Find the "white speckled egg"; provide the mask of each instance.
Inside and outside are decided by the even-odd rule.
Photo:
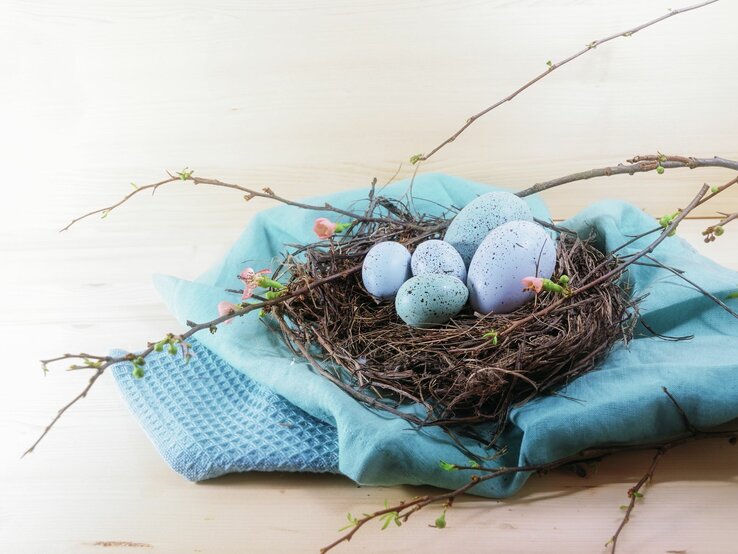
[[[416,276],[429,273],[451,275],[459,279],[465,284],[467,274],[466,265],[457,250],[447,242],[433,239],[434,240],[428,240],[420,244],[412,255],[411,264],[412,274]]]
[[[411,278],[411,255],[405,246],[397,242],[391,241],[385,241],[374,245],[366,254],[362,267],[362,281],[367,291],[377,299],[389,299],[394,297],[404,282]]]
[[[556,258],[556,249],[555,240],[538,224],[526,221],[511,221],[492,230],[482,242],[476,252],[469,267],[467,282],[472,307],[479,313],[510,313],[533,298],[533,292],[525,291],[521,281],[525,277],[532,276],[550,278],[555,268]]]
[[[465,264],[469,265],[478,247],[490,231],[508,222],[518,220],[533,221],[533,215],[527,204],[520,198],[510,192],[496,191],[480,196],[465,206],[451,222],[443,239],[453,246],[460,254]]]
[[[397,293],[395,304],[397,314],[408,325],[416,327],[424,327],[444,323],[461,311],[468,298],[468,288],[457,278],[450,275],[426,273],[411,278],[402,285]]]

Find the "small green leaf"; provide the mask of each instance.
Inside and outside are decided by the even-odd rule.
[[[711,193],[714,194],[718,193],[719,191],[719,187],[717,186],[712,186],[711,189]]]
[[[638,491],[633,491],[632,494],[633,497],[638,498],[643,498],[644,496],[643,494]]]
[[[730,293],[724,298],[729,299],[734,299],[738,298],[738,291]]]
[[[457,470],[456,464],[452,464],[441,460],[440,459],[439,464],[441,468],[442,469],[446,471],[453,471]]]
[[[183,181],[189,180],[194,172],[194,170],[190,170],[187,166],[182,171],[178,172],[177,173],[178,177]]]
[[[177,354],[177,347],[172,343],[169,344],[168,352],[170,355],[174,355]]]
[[[497,346],[498,342],[498,333],[496,330],[492,330],[482,335],[483,338],[488,339],[489,339],[492,346]]]
[[[343,527],[338,530],[339,532],[348,529],[357,525],[358,521],[359,520],[355,517],[349,512],[348,514],[347,512],[347,519],[349,522],[349,524]]]
[[[441,529],[446,528],[445,512],[446,514],[445,509],[440,516],[435,520],[435,527]]]
[[[479,468],[481,467],[479,463],[474,460],[471,460],[471,458],[468,462],[469,466],[475,468]]]
[[[423,159],[424,159],[424,155],[422,154],[417,154],[410,157],[410,163],[413,165],[417,164],[417,163]]]

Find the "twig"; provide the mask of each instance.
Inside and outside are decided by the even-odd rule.
[[[192,324],[188,331],[180,335],[167,335],[171,338],[176,338],[180,341],[184,341],[201,330],[211,329],[224,322],[243,315],[255,310],[268,308],[306,293],[316,287],[336,279],[344,277],[361,269],[361,264],[340,272],[320,279],[315,280],[292,292],[267,301],[249,304],[239,309],[204,323]],[[108,367],[118,363],[131,360],[135,357],[145,358],[154,351],[155,343],[150,343],[148,347],[137,355],[129,354],[119,357],[112,357],[92,356],[84,354],[67,354],[46,361],[42,363],[73,359],[93,358],[101,362],[95,366],[95,371],[85,388],[59,411],[32,445],[25,451],[21,457],[33,452],[36,447],[50,431],[66,411],[79,401],[84,398],[97,380]]]
[[[99,213],[106,217],[111,211],[120,206],[136,195],[147,190],[152,190],[152,195],[160,186],[179,180],[179,178],[175,177],[169,177],[171,178],[159,182],[139,187],[135,186],[134,190],[130,193],[126,195],[120,200],[112,205],[89,212],[73,219],[64,227],[59,231],[62,232],[67,230],[77,222]]]
[[[693,169],[703,167],[720,167],[738,171],[738,162],[716,156],[711,158],[701,158],[678,156],[663,156],[641,155],[629,159],[627,164],[597,168],[586,171],[570,174],[565,176],[535,184],[530,187],[516,193],[519,197],[524,197],[542,192],[568,183],[600,177],[606,177],[625,174],[632,175],[638,173],[654,171],[660,166],[666,169],[688,168]],[[703,201],[709,200],[713,195],[708,195]],[[721,190],[728,187],[724,186]]]
[[[267,198],[283,204],[303,209],[315,211],[328,211],[354,219],[363,218],[360,214],[334,206],[328,203],[321,205],[315,205],[291,200],[278,195],[269,187],[265,187],[260,190],[251,189],[240,185],[221,181],[217,179],[195,177],[192,171],[184,171],[177,174],[169,173],[170,178],[156,183],[140,186],[112,205],[94,210],[75,218],[59,231],[66,231],[76,223],[82,220],[97,214],[103,214],[103,218],[112,211],[125,203],[136,195],[148,190],[156,191],[159,187],[176,182],[190,182],[196,185],[206,185],[234,190],[244,193],[244,199],[248,201],[254,198]],[[382,217],[364,217],[364,220],[379,223],[390,223],[408,226],[410,228],[418,228],[414,223]]]
[[[500,338],[511,333],[516,328],[557,308],[574,296],[605,282],[613,279],[620,275],[631,265],[641,258],[652,253],[658,245],[665,240],[691,210],[695,208],[704,197],[709,189],[708,185],[703,185],[698,193],[692,200],[663,230],[657,238],[646,247],[623,262],[613,269],[588,282],[577,288],[573,289],[569,295],[563,297],[546,307],[518,320],[499,332]]]
[[[733,212],[733,213],[724,215],[724,217],[717,223],[706,228],[701,234],[705,237],[704,241],[707,243],[714,241],[716,237],[722,235],[724,226],[733,221],[738,219],[738,212]]]
[[[548,69],[535,77],[517,89],[509,95],[467,119],[463,126],[452,135],[434,148],[427,154],[414,155],[411,159],[412,163],[427,160],[446,145],[454,141],[469,127],[478,119],[505,103],[510,101],[534,84],[542,79],[560,67],[574,60],[601,45],[620,37],[629,37],[637,32],[676,15],[697,9],[714,3],[718,0],[709,0],[697,4],[678,9],[671,10],[666,14],[645,23],[632,28],[589,43],[582,49],[557,63],[547,62]]]
[[[669,271],[679,278],[686,282],[702,294],[714,302],[732,316],[738,319],[738,313],[736,312],[721,300],[701,286],[685,276],[681,271],[673,267],[667,265],[649,255],[644,256],[658,267]]]
[[[630,500],[625,510],[624,516],[616,531],[606,545],[610,545],[612,554],[616,551],[618,539],[625,526],[629,521],[638,499],[643,497],[643,494],[640,492],[646,483],[651,481],[658,463],[666,452],[666,448],[657,448],[650,465],[648,469],[634,486],[626,492]]]
[[[468,482],[456,489],[435,495],[420,496],[368,514],[356,519],[351,529],[334,541],[320,550],[321,554],[327,552],[339,545],[350,540],[364,525],[385,515],[395,513],[397,518],[404,522],[412,515],[428,505],[444,502],[451,503],[457,498],[480,484],[510,474],[537,472],[544,473],[572,464],[600,460],[619,452],[656,450],[656,454],[647,472],[629,491],[632,507],[628,508],[624,518],[610,542],[615,550],[617,539],[628,520],[641,489],[653,475],[658,462],[666,451],[696,440],[725,438],[734,443],[738,429],[719,431],[702,430],[692,425],[683,409],[667,389],[663,386],[662,389],[672,403],[684,422],[689,434],[681,437],[660,443],[607,446],[584,450],[573,455],[549,462],[522,466],[502,467],[490,468],[478,465],[466,466],[441,462],[441,467],[449,471],[462,470],[475,472]]]

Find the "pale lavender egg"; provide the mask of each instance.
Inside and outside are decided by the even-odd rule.
[[[524,289],[521,280],[530,276],[550,278],[555,268],[556,260],[556,243],[541,225],[527,221],[511,221],[492,230],[480,244],[469,266],[467,284],[470,294],[470,302],[475,311],[483,314],[512,312],[533,298],[533,293]]]
[[[533,215],[526,202],[514,194],[506,191],[495,191],[478,197],[463,208],[451,222],[444,236],[444,240],[453,246],[460,254],[466,265],[469,265],[477,249],[490,231],[508,222],[518,220],[533,221]]]
[[[434,239],[425,241],[418,246],[412,255],[411,264],[412,272],[414,276],[430,273],[435,274],[441,274],[454,276],[465,283],[467,274],[466,265],[457,250],[447,242]]]
[[[404,282],[412,276],[411,267],[411,255],[405,246],[395,241],[385,241],[374,245],[366,254],[362,267],[362,280],[365,288],[371,295],[378,299],[389,299],[394,297]]]

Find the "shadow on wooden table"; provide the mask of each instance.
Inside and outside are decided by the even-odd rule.
[[[505,500],[505,504],[522,504],[565,496],[580,491],[610,485],[622,485],[624,492],[641,477],[648,467],[653,455],[651,451],[620,453],[607,458],[592,468],[589,474],[583,477],[571,468],[562,468],[543,475],[533,475],[519,493],[513,497]],[[727,440],[703,440],[681,446],[667,453],[660,462],[653,483],[709,481],[738,484],[738,446],[729,444]],[[324,490],[329,487],[351,488],[403,492],[407,497],[438,493],[442,490],[429,486],[414,486],[378,487],[358,485],[343,475],[275,472],[271,473],[254,473],[231,474],[199,483],[198,486],[213,487],[249,488],[257,483],[260,487],[272,485],[280,489],[298,488],[303,490],[316,489]],[[481,498],[467,494],[460,502],[476,502]]]

